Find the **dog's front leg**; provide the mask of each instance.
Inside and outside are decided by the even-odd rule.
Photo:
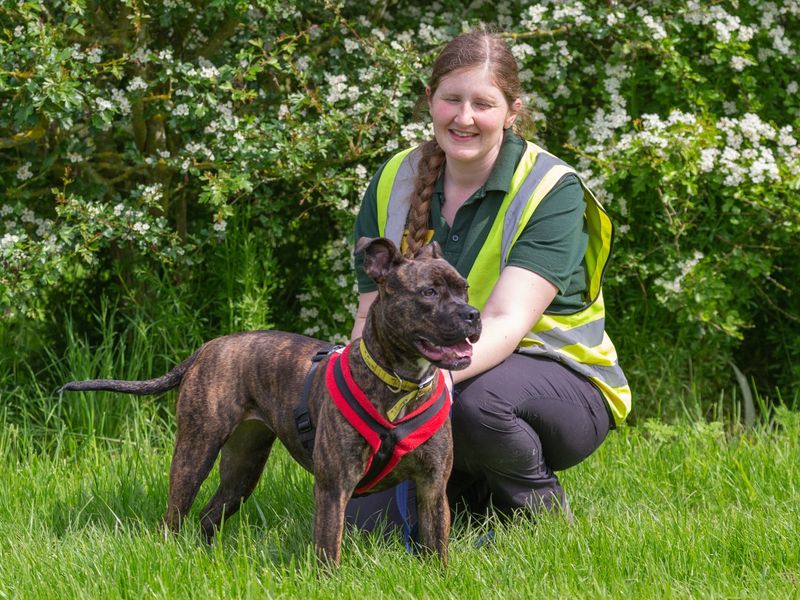
[[[447,566],[448,554],[448,545],[450,529],[450,513],[446,495],[446,486],[439,481],[417,483],[417,505],[421,543],[424,549],[428,551],[435,551],[438,555],[443,566]]]
[[[314,540],[316,552],[319,559],[323,564],[335,567],[339,567],[344,524],[346,502],[349,496],[341,486],[333,485],[329,482],[324,482],[317,479],[314,486],[315,502],[314,525]]]

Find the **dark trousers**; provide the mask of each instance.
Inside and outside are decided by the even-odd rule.
[[[559,363],[546,358],[513,354],[497,367],[455,386],[452,419],[454,446],[454,466],[448,485],[448,496],[452,509],[483,515],[491,509],[503,515],[520,508],[536,511],[566,505],[565,495],[555,472],[578,464],[600,446],[614,422],[605,399],[587,379]],[[400,515],[395,490],[393,489],[349,501],[346,512],[348,523],[371,531],[382,519],[391,526],[401,524],[404,516],[414,524],[416,520],[414,501],[408,503],[409,515]]]

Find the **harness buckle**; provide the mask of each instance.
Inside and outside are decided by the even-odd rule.
[[[299,407],[294,409],[294,416],[297,429],[299,433],[303,434],[312,430],[312,425],[310,415],[308,411],[305,407]]]

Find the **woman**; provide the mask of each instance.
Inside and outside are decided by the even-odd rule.
[[[470,303],[481,309],[483,333],[473,349],[473,362],[466,370],[453,372],[453,408],[454,466],[447,490],[451,506],[483,515],[492,508],[503,516],[520,509],[534,511],[561,509],[571,518],[564,493],[555,472],[579,463],[601,445],[610,428],[623,421],[630,409],[630,390],[616,360],[615,349],[605,334],[601,282],[611,246],[612,224],[573,170],[559,159],[522,139],[511,129],[523,111],[517,65],[506,43],[498,36],[479,29],[456,37],[436,58],[426,92],[435,138],[415,149],[399,153],[379,170],[365,194],[355,227],[355,238],[381,235],[395,239],[410,256],[432,238],[440,243],[445,257],[469,280]],[[390,492],[351,500],[347,519],[369,530],[381,516],[396,524],[407,520],[404,495]],[[356,261],[360,297],[352,338],[359,338],[369,306],[378,292]]]

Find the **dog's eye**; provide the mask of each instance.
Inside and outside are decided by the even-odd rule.
[[[438,293],[436,289],[431,287],[432,288],[426,288],[421,291],[422,295],[426,297],[435,297]]]

